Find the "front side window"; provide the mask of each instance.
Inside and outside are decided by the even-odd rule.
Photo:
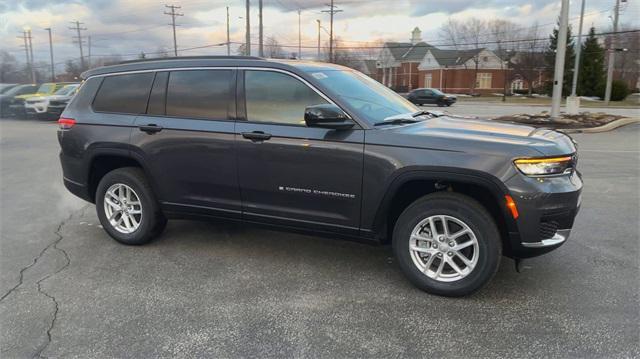
[[[232,92],[232,70],[187,70],[185,71],[174,71],[169,74],[166,99],[166,115],[171,116],[202,119],[228,119],[229,106],[233,103]]]
[[[100,112],[120,113],[129,114],[141,114],[145,113],[149,94],[154,76],[154,73],[140,73],[136,74],[131,74],[108,76],[104,78],[93,103],[93,110]]]
[[[321,104],[327,104],[326,100],[303,82],[289,75],[272,71],[245,71],[245,90],[247,117],[248,121],[267,122],[297,125],[305,125],[304,114],[306,107]]]

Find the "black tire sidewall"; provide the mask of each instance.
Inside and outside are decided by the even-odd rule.
[[[466,196],[445,193],[425,196],[408,207],[401,215],[396,223],[393,236],[393,249],[400,266],[411,282],[419,288],[430,293],[447,296],[461,296],[470,294],[479,289],[491,279],[497,270],[501,257],[501,246],[499,233],[491,217],[477,202]],[[434,215],[447,215],[457,218],[467,224],[474,233],[478,241],[480,255],[473,271],[467,276],[455,282],[440,282],[428,277],[417,268],[411,258],[409,248],[409,238],[414,227],[423,219]]]
[[[130,245],[138,245],[147,243],[156,235],[158,223],[163,218],[159,212],[159,208],[151,190],[140,170],[136,168],[121,168],[108,173],[102,178],[97,187],[96,194],[96,208],[99,220],[107,233],[118,242]],[[111,226],[104,210],[104,197],[108,188],[117,183],[121,183],[130,187],[135,191],[139,198],[142,206],[142,213],[140,225],[134,232],[129,234],[120,232]]]

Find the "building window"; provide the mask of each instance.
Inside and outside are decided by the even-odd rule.
[[[511,87],[511,89],[514,90],[521,90],[524,88],[524,84],[522,79],[516,79],[512,82]]]
[[[432,74],[430,73],[426,74],[425,73],[424,80],[424,87],[430,88],[431,86],[432,88]]]
[[[488,62],[489,61],[487,56],[484,56],[483,59],[484,62]]]
[[[477,74],[476,83],[476,88],[483,89],[490,89],[492,84],[492,74],[490,73],[479,73]]]

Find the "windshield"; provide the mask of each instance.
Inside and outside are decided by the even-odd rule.
[[[429,89],[436,95],[445,95],[444,93],[437,89]]]
[[[393,91],[369,77],[356,71],[342,70],[330,70],[328,71],[309,71],[312,76],[336,93],[344,101],[357,111],[359,115],[372,124],[381,122],[386,118],[395,115],[407,113],[413,113],[419,110],[417,107]]]
[[[33,85],[20,85],[15,87],[14,87],[4,93],[5,95],[10,96],[14,96],[25,93],[29,93],[34,92],[30,89],[34,87]],[[27,92],[24,91],[26,88]]]
[[[55,86],[55,84],[42,84],[39,88],[37,92],[40,93],[50,93],[53,89]]]
[[[59,95],[66,96],[72,94],[74,90],[79,86],[77,85],[67,85],[63,87],[55,92],[54,95]]]

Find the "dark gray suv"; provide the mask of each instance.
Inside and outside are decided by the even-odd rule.
[[[332,64],[241,57],[150,59],[86,71],[81,89],[62,114],[58,134],[65,185],[71,192],[96,205],[98,216],[107,233],[124,244],[143,244],[162,233],[168,218],[221,218],[330,236],[392,244],[399,265],[411,282],[427,292],[449,296],[467,295],[487,283],[498,269],[502,254],[517,259],[540,255],[561,246],[567,239],[580,205],[581,177],[576,168],[576,145],[567,135],[551,130],[486,121],[456,118],[425,112],[377,82],[353,70]]]

